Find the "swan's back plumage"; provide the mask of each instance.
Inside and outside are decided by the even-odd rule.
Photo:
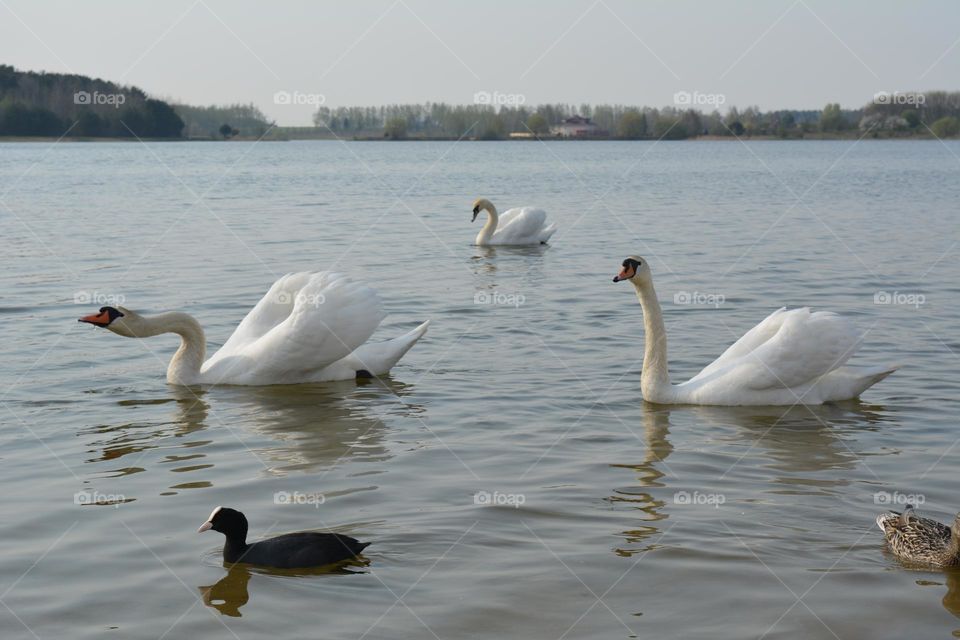
[[[547,242],[556,230],[555,224],[547,224],[547,215],[544,210],[532,207],[520,207],[507,210],[499,216],[499,223],[488,244],[534,244]]]
[[[288,274],[279,279],[244,319],[220,350],[205,363],[201,372],[204,383],[261,384],[264,379],[273,384],[300,382],[315,379],[323,369],[347,356],[367,341],[385,316],[381,301],[375,291],[362,284],[354,282],[343,274],[332,272],[305,272]]]
[[[675,387],[676,401],[703,404],[816,404],[853,398],[894,371],[897,367],[860,367],[844,366],[862,345],[863,335],[847,318],[825,311],[811,312],[809,308],[787,309],[781,308],[771,314],[724,351],[721,356],[688,381]]]
[[[823,311],[813,313],[807,307],[790,310],[779,309],[749,331],[689,382],[704,381],[722,376],[728,376],[737,380],[738,386],[757,391],[784,387],[793,388],[809,383],[846,363],[860,346],[862,336],[850,321],[834,313]]]

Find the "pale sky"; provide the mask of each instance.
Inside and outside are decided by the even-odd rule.
[[[21,69],[79,73],[138,86],[151,95],[197,104],[254,103],[281,125],[310,125],[315,102],[323,99],[328,106],[421,102],[473,103],[476,92],[498,93],[529,105],[546,102],[672,105],[676,91],[723,96],[723,107],[757,105],[763,110],[783,108],[819,109],[829,100],[850,108],[864,105],[879,91],[960,89],[960,0],[756,0],[752,1],[634,0],[375,0],[336,1],[170,0],[147,2],[135,0],[0,0],[0,61]],[[283,90],[302,104],[275,104],[274,95]]]

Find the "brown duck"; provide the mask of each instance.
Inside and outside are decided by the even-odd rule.
[[[915,515],[913,505],[907,505],[902,513],[892,511],[878,516],[876,522],[884,533],[887,543],[894,554],[904,560],[941,566],[960,566],[960,513],[955,517],[951,527],[931,519]]]

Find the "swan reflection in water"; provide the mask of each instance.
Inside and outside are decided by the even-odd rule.
[[[667,501],[655,497],[648,489],[668,487],[670,478],[675,478],[666,460],[675,449],[669,439],[671,421],[681,421],[685,430],[725,432],[727,427],[736,427],[734,434],[711,446],[719,450],[734,440],[738,447],[734,459],[755,449],[758,455],[764,453],[771,461],[767,467],[786,474],[774,481],[785,486],[795,485],[805,490],[812,484],[822,487],[848,484],[846,479],[816,477],[820,472],[855,468],[861,460],[845,440],[855,430],[880,430],[883,423],[892,419],[884,407],[855,401],[813,406],[776,407],[736,407],[642,404],[645,447],[640,462],[616,463],[610,466],[632,470],[636,476],[635,484],[618,488],[607,498],[611,503],[628,505],[640,511],[642,524],[619,534],[630,547],[616,550],[619,555],[629,555],[654,548],[645,540],[661,530],[656,523],[670,517],[665,509]]]
[[[522,291],[536,288],[543,280],[543,262],[539,260],[529,260],[525,258],[540,258],[549,249],[549,245],[531,245],[527,246],[473,246],[475,253],[471,267],[477,282],[475,287],[474,302],[480,304],[519,305],[523,303]],[[494,279],[498,272],[513,270],[522,278],[522,284],[519,288],[514,285],[502,285]],[[511,257],[520,259],[511,261]]]
[[[125,466],[108,470],[106,475],[121,476],[144,471],[149,463],[169,465],[167,470],[179,473],[200,471],[214,466],[206,463],[203,448],[213,442],[210,437],[196,438],[201,434],[221,433],[207,428],[229,426],[230,438],[239,437],[277,472],[300,471],[329,466],[345,459],[384,460],[391,454],[383,442],[386,418],[424,413],[424,408],[403,399],[411,393],[412,386],[387,378],[379,379],[282,386],[250,387],[228,386],[209,388],[171,386],[166,397],[119,401],[118,406],[139,409],[159,405],[173,405],[174,410],[167,414],[137,415],[139,420],[98,426],[82,431],[81,435],[96,435],[89,447],[94,456],[86,462],[99,464],[125,459]],[[176,485],[173,489],[211,485],[205,482]],[[166,454],[158,457],[154,450],[161,450]],[[257,435],[270,442],[258,442]]]
[[[318,576],[331,576],[369,573],[366,569],[370,563],[369,559],[352,559],[335,565],[313,569],[286,570],[258,567],[241,563],[230,565],[224,565],[227,569],[227,573],[213,585],[198,587],[202,601],[206,606],[216,609],[223,615],[233,617],[242,617],[240,609],[250,601],[249,584],[255,574],[263,578],[277,577],[281,578],[302,578]]]
[[[217,390],[217,400],[229,405],[230,413],[244,428],[268,438],[274,443],[267,447],[257,447],[257,454],[277,472],[302,471],[327,467],[347,459],[367,461],[387,460],[391,455],[383,440],[387,429],[384,420],[394,416],[408,416],[424,414],[426,408],[403,399],[413,390],[413,386],[387,378],[311,385],[221,388]]]

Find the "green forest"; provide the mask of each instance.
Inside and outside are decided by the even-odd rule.
[[[765,136],[785,138],[862,136],[885,137],[929,136],[952,137],[960,135],[960,92],[933,91],[925,93],[880,95],[860,109],[842,109],[839,104],[828,104],[821,110],[778,110],[765,112],[756,107],[730,108],[725,113],[715,110],[707,113],[694,109],[641,107],[621,105],[562,104],[526,106],[456,105],[437,103],[367,107],[321,107],[314,116],[315,126],[327,128],[338,136],[383,136],[389,138],[439,137],[452,138],[504,139],[515,133],[549,137],[557,124],[575,115],[590,119],[597,132],[596,136],[617,139],[683,139],[702,136],[739,137]]]
[[[784,110],[762,111],[756,107],[706,111],[683,107],[658,108],[626,105],[554,104],[531,106],[512,104],[497,107],[490,104],[456,105],[437,103],[374,106],[320,107],[314,116],[315,128],[276,127],[256,105],[195,106],[149,97],[143,90],[81,75],[19,71],[9,65],[0,65],[0,137],[96,137],[168,139],[194,139],[330,137],[406,139],[437,138],[494,140],[515,137],[558,137],[677,140],[700,137],[775,137],[789,139],[828,137],[929,137],[948,138],[960,136],[960,92],[932,91],[923,93],[879,94],[859,109],[844,109],[838,104],[829,104],[820,110]],[[588,130],[572,135],[562,129],[562,122],[575,116],[589,120]]]
[[[168,103],[148,97],[141,89],[79,75],[21,72],[8,65],[0,65],[0,136],[49,136],[171,138],[180,138],[185,123]]]
[[[0,136],[23,137],[96,137],[170,139],[223,137],[219,132],[224,125],[229,125],[231,135],[261,136],[273,126],[255,105],[237,105],[198,107],[152,98],[138,88],[80,75],[19,71],[9,65],[0,65]]]

